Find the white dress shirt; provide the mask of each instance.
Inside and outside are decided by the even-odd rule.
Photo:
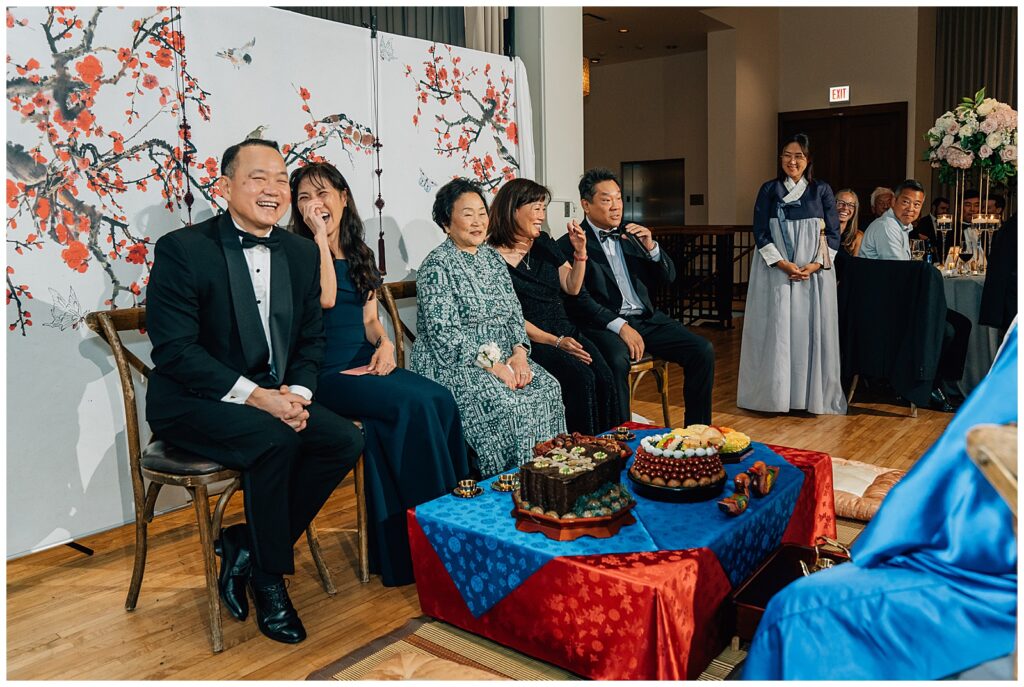
[[[588,218],[589,223],[609,263],[622,297],[622,304],[619,311],[619,315],[637,315],[644,312],[644,307],[630,279],[624,256],[620,244],[620,240],[612,239],[601,241],[599,232],[602,228]],[[622,317],[618,317],[608,323],[607,328],[617,334],[627,321]],[[655,248],[649,252],[651,259],[657,261],[660,257],[660,247],[655,241]]]
[[[909,243],[909,234],[913,229],[913,225],[903,225],[896,217],[891,208],[870,224],[865,231],[858,256],[862,258],[893,260],[911,260],[911,253]]]
[[[242,252],[247,264],[264,334],[271,354],[270,358],[272,365],[277,358],[273,349],[270,333],[270,322],[271,250],[262,244],[243,248]],[[229,403],[244,404],[258,385],[244,376],[240,376],[235,384],[221,400]],[[289,390],[309,401],[313,393],[304,386],[294,385]],[[244,230],[231,218],[239,232]],[[265,235],[269,236],[273,229]]]

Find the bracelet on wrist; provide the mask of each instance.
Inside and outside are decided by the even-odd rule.
[[[564,335],[560,336],[558,336],[556,340],[555,345],[556,350],[560,349],[560,345],[564,339]]]
[[[585,254],[581,256],[574,253],[573,257],[575,262],[586,262],[589,258],[589,256]]]

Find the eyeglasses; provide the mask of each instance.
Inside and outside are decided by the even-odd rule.
[[[806,160],[806,156],[801,153],[793,154],[786,152],[781,154],[781,159],[790,159],[800,161]]]
[[[854,203],[843,201],[836,201],[836,205],[837,209],[846,208],[850,209],[855,210],[857,206],[856,203]]]

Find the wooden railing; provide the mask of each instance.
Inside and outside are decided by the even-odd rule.
[[[659,289],[653,295],[654,306],[685,324],[692,324],[700,320],[717,321],[723,328],[732,328],[733,310],[742,310],[745,302],[751,256],[755,247],[751,225],[708,225],[708,226],[653,227],[652,231],[662,250],[666,251],[676,265],[677,277],[671,286]]]

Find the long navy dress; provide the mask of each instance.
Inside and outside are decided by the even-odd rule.
[[[347,260],[335,260],[338,290],[335,307],[324,311],[326,351],[318,387],[317,400],[338,414],[363,421],[365,437],[364,466],[369,530],[371,571],[381,573],[384,586],[397,586],[414,582],[407,532],[406,510],[449,492],[469,471],[462,426],[455,399],[445,387],[401,367],[386,376],[340,374],[345,370],[368,364],[375,349],[366,341],[363,320],[363,300],[357,292],[349,275]]]

